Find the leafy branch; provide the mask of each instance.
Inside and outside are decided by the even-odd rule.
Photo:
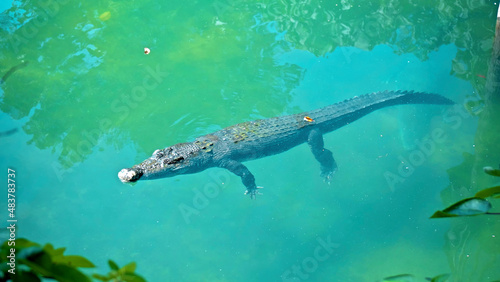
[[[79,270],[79,268],[95,268],[95,265],[87,259],[81,256],[64,254],[66,248],[59,248],[55,249],[52,244],[45,244],[43,247],[39,244],[20,237],[14,241],[5,240],[0,248],[0,282],[9,281],[37,282],[54,280],[64,282],[91,282],[91,278]],[[111,271],[106,275],[93,274],[92,277],[102,281],[145,282],[145,279],[135,273],[136,265],[134,261],[121,268],[114,262],[110,260],[108,261]]]

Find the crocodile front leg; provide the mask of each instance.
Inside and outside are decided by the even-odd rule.
[[[231,160],[226,160],[219,162],[218,167],[224,168],[235,174],[240,177],[241,177],[242,181],[246,188],[245,195],[249,194],[252,199],[255,199],[257,194],[257,188],[261,188],[256,186],[255,182],[255,178],[252,173],[248,169],[248,168],[241,163],[237,161]]]
[[[308,144],[313,154],[316,159],[320,164],[321,168],[321,176],[324,177],[326,182],[330,184],[333,175],[337,170],[337,165],[330,150],[324,148],[324,143],[322,134],[319,129],[312,129],[308,136]]]

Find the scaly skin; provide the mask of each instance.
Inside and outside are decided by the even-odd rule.
[[[122,169],[117,176],[123,182],[134,182],[140,179],[155,179],[199,172],[211,167],[218,167],[227,169],[240,177],[246,188],[246,193],[255,198],[257,189],[254,176],[242,162],[256,159],[284,152],[300,144],[307,142],[313,154],[321,166],[321,174],[329,183],[337,168],[336,163],[330,150],[324,148],[322,135],[337,129],[352,122],[373,111],[384,107],[401,104],[454,104],[451,100],[436,94],[401,91],[387,91],[363,95],[323,108],[298,114],[240,123],[197,138],[194,142],[180,143],[154,152],[152,156],[141,163],[130,168]]]

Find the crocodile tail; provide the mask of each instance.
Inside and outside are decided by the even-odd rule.
[[[388,94],[393,97],[395,104],[437,104],[450,105],[455,104],[453,101],[443,96],[437,94],[421,92],[405,91],[386,91],[384,92],[375,93],[375,95],[381,95]]]
[[[378,109],[396,105],[413,104],[427,104],[450,105],[455,104],[451,100],[440,95],[431,93],[407,91],[385,91],[367,94],[352,98],[330,106],[313,111],[307,112],[308,116],[317,122],[318,125],[323,128],[323,132],[329,132],[352,122]]]
[[[451,105],[455,103],[452,100],[437,94],[423,92],[403,91],[397,90],[399,91],[388,91],[376,92],[355,97],[331,106],[335,107],[346,108],[349,110],[368,110],[368,112],[378,109],[394,105],[411,104],[438,104]]]

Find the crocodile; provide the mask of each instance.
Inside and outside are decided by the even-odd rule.
[[[389,106],[405,104],[433,104],[450,105],[455,103],[449,99],[437,94],[399,90],[393,91],[376,92],[359,96],[322,108],[297,114],[245,122],[237,124],[197,138],[192,142],[181,143],[162,149],[155,150],[151,157],[132,167],[122,169],[117,175],[122,182],[131,182],[176,176],[176,175],[197,173],[209,168],[216,167],[226,169],[240,177],[248,195],[253,199],[258,194],[254,176],[242,162],[261,158],[281,153],[299,145],[307,142],[315,158],[320,164],[321,175],[329,184],[338,167],[333,157],[332,152],[324,147],[323,134],[330,132],[349,124],[375,110]]]

